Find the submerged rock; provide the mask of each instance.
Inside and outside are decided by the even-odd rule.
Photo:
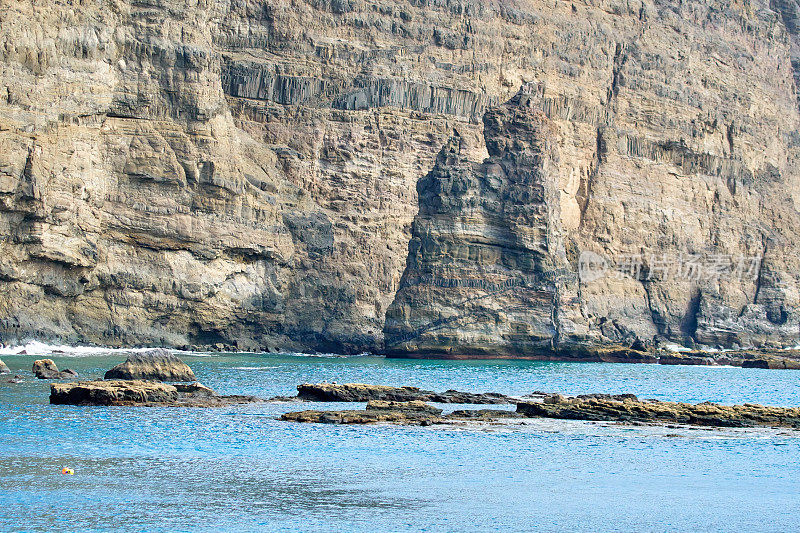
[[[125,361],[106,372],[105,379],[137,380],[147,380],[189,382],[196,381],[195,374],[186,363],[166,349],[159,348],[129,355]]]
[[[79,376],[76,372],[70,369],[59,370],[53,360],[49,359],[35,360],[32,367],[33,374],[39,379],[56,379],[73,378]]]
[[[299,399],[311,401],[361,402],[373,400],[383,400],[399,402],[418,401],[444,403],[483,404],[504,404],[513,403],[513,399],[498,393],[473,393],[449,390],[442,393],[438,393],[408,386],[398,387],[352,383],[343,384],[329,383],[322,383],[312,384],[306,383],[297,386]]]
[[[109,406],[133,405],[154,406],[216,407],[234,404],[260,402],[260,399],[249,396],[219,396],[211,389],[199,383],[173,385],[153,381],[131,380],[98,380],[67,383],[51,383],[50,404]]]
[[[10,374],[11,372],[8,366],[1,360],[0,361],[0,374]]]
[[[710,403],[691,404],[655,401],[639,401],[636,397],[609,399],[601,397],[567,398],[552,396],[542,402],[522,402],[517,404],[517,412],[525,416],[564,419],[599,421],[661,423],[677,423],[703,426],[726,427],[778,426],[800,428],[800,408],[789,408],[773,407],[751,404],[727,406]]]

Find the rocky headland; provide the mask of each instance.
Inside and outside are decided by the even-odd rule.
[[[71,3],[6,1],[0,19],[0,343],[19,343],[27,339],[113,346],[161,346],[193,349],[376,353],[405,357],[500,357],[653,362],[658,344],[766,350],[796,346],[800,329],[800,194],[798,86],[800,66],[797,1],[659,1],[577,0],[573,2],[464,0],[421,2],[342,0],[180,3],[89,0],[76,9]],[[746,364],[789,368],[771,361]]]

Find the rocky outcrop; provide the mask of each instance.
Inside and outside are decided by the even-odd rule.
[[[555,394],[541,402],[532,403],[522,402],[517,404],[517,412],[528,417],[541,417],[562,419],[634,423],[683,424],[718,427],[747,427],[762,426],[800,428],[800,408],[773,407],[750,404],[727,406],[710,403],[691,404],[655,401],[640,401],[634,397],[613,399],[601,398],[567,398]]]
[[[516,412],[492,409],[461,409],[442,416],[442,410],[417,400],[401,401],[370,400],[364,410],[349,410],[331,411],[307,410],[283,414],[280,419],[288,421],[338,424],[368,424],[381,422],[410,425],[448,424],[466,422],[493,422],[518,418],[548,418],[638,424],[646,423],[663,425],[678,424],[712,427],[784,427],[800,429],[800,408],[773,407],[751,404],[727,406],[707,402],[698,404],[677,403],[654,400],[641,400],[632,394],[608,394],[600,393],[566,397],[559,394],[537,393],[537,400],[517,402]]]
[[[65,379],[77,377],[77,373],[70,369],[59,371],[53,360],[48,359],[35,360],[32,367],[32,371],[36,378],[41,379]]]
[[[0,374],[7,374],[11,373],[11,372],[8,366],[1,360],[0,361]]]
[[[800,369],[800,352],[796,350],[782,350],[778,351],[762,350],[742,350],[719,352],[710,352],[699,350],[693,350],[678,353],[662,351],[658,355],[658,363],[668,365],[722,365],[749,368],[778,369]]]
[[[471,404],[502,404],[513,403],[513,399],[498,393],[474,393],[451,390],[442,393],[438,393],[408,386],[398,387],[352,383],[348,384],[324,383],[310,384],[306,383],[297,386],[298,398],[305,401],[332,402],[362,402],[379,401],[402,402],[418,401],[425,402]]]
[[[100,380],[65,383],[51,383],[50,403],[87,406],[166,406],[189,407],[219,407],[236,404],[258,402],[258,398],[247,396],[224,396],[216,395],[213,390],[198,383],[173,385],[150,381],[128,380]]]
[[[783,358],[769,357],[764,358],[759,358],[746,360],[742,361],[741,366],[744,368],[779,369],[785,369],[800,370],[800,361]]]
[[[440,423],[444,420],[440,417],[442,410],[430,406],[420,401],[401,402],[375,400],[368,402],[365,410],[322,411],[310,410],[281,414],[281,420],[299,422],[305,422],[335,424],[368,424],[382,422],[387,422],[411,425],[429,425],[433,423]]]
[[[146,381],[113,381],[99,381],[77,382],[62,384],[57,383],[51,384],[50,404],[89,405],[126,405],[155,403],[160,404],[175,403],[178,398],[177,389],[171,385]]]
[[[197,380],[194,373],[188,365],[169,351],[164,349],[156,349],[132,354],[127,357],[126,361],[105,372],[105,379],[128,380],[147,380],[189,382]]]
[[[481,0],[418,2],[340,0],[181,3],[90,0],[77,9],[67,4],[23,0],[0,9],[0,225],[0,343],[17,343],[27,338],[99,345],[342,352],[387,351],[399,355],[574,357],[590,360],[637,360],[652,337],[726,347],[798,345],[798,189],[797,8],[795,0],[640,2],[610,0],[485,2]],[[580,275],[581,252],[593,252],[596,265],[607,264],[614,275]],[[523,86],[529,87],[529,112],[501,106]]]

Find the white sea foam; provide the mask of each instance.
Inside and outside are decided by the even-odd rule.
[[[60,357],[74,357],[97,356],[142,352],[153,349],[153,347],[129,348],[115,348],[96,346],[78,346],[50,344],[33,340],[20,345],[4,347],[0,347],[0,356],[20,355],[43,356],[56,355]],[[298,357],[342,358],[351,356],[330,353],[314,354],[306,354],[293,352],[270,354]],[[198,357],[214,357],[226,354],[230,352],[198,352],[170,349],[174,354]],[[267,352],[231,352],[241,355],[271,355]],[[375,355],[363,353],[356,357]],[[254,369],[262,367],[254,367]]]
[[[57,355],[60,357],[73,357],[94,356],[118,354],[123,354],[146,351],[153,348],[114,348],[91,346],[82,346],[60,345],[49,344],[36,341],[30,341],[22,345],[6,347],[0,348],[0,355],[29,355],[36,356]]]
[[[686,352],[691,351],[691,349],[681,345],[675,344],[669,343],[671,344],[665,344],[664,347],[666,349],[673,352]]]

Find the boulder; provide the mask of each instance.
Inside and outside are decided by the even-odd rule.
[[[366,411],[394,411],[403,413],[409,416],[424,415],[438,416],[442,414],[442,409],[433,407],[421,401],[397,402],[393,401],[373,400],[366,403]]]
[[[68,368],[60,372],[55,363],[50,359],[41,359],[34,361],[32,368],[33,374],[39,379],[60,379],[77,377],[78,373]]]
[[[125,361],[106,372],[105,379],[129,380],[152,380],[161,381],[194,382],[196,378],[191,368],[176,356],[166,349],[159,348],[129,355]]]
[[[8,366],[1,360],[0,361],[0,374],[7,374],[11,373],[11,372]]]

